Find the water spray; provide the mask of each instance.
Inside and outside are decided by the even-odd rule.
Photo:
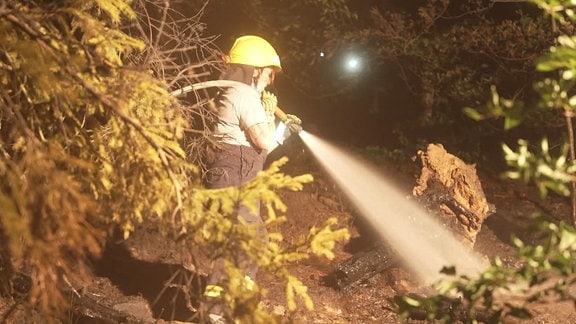
[[[277,130],[277,134],[285,132],[287,127],[292,133],[298,134],[324,168],[363,216],[389,245],[397,252],[399,257],[412,273],[416,274],[422,283],[429,284],[441,278],[440,270],[445,266],[455,266],[460,274],[475,275],[484,270],[487,265],[479,256],[470,251],[449,232],[414,203],[406,199],[379,170],[372,168],[350,154],[304,131],[298,123],[293,122],[283,110],[277,107],[274,113],[281,122]],[[217,80],[192,84],[170,93],[176,97],[188,92],[213,87],[226,87],[237,86],[239,81]],[[424,229],[430,235],[420,235]]]
[[[487,267],[486,262],[456,239],[451,232],[446,229],[434,219],[423,209],[396,189],[393,182],[389,179],[379,170],[355,157],[350,153],[330,144],[307,132],[301,132],[300,137],[341,190],[353,204],[362,216],[388,245],[397,252],[398,257],[410,272],[416,275],[422,284],[430,284],[442,278],[441,269],[446,266],[455,266],[459,274],[465,274],[471,276],[477,275]]]

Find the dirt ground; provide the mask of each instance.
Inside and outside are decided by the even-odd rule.
[[[340,226],[348,227],[352,236],[350,240],[337,245],[335,249],[336,256],[334,260],[315,258],[292,265],[290,270],[307,285],[315,306],[313,311],[302,310],[289,315],[285,306],[285,294],[282,285],[274,281],[271,276],[263,274],[258,278],[259,284],[268,291],[262,303],[274,314],[297,323],[397,323],[399,318],[390,310],[388,299],[396,294],[411,291],[410,277],[401,267],[393,267],[368,279],[362,280],[344,289],[335,289],[328,280],[338,266],[356,253],[368,249],[377,240],[363,224],[360,215],[355,215],[352,208],[315,161],[302,146],[297,146],[288,153],[290,160],[284,171],[291,174],[312,173],[316,180],[299,192],[281,192],[281,196],[288,207],[287,222],[280,228],[287,242],[307,233],[310,227],[324,222],[328,217],[338,217]],[[195,280],[181,263],[179,251],[152,230],[140,230],[130,239],[129,244],[117,245],[107,250],[102,259],[95,261],[95,275],[83,290],[96,303],[108,305],[120,314],[132,314],[124,320],[148,323],[164,323],[173,320],[184,321],[191,316],[183,300],[174,297],[174,287],[164,287],[165,281],[175,283],[179,280]],[[510,243],[510,236],[514,234],[530,244],[532,239],[526,229],[530,224],[528,216],[536,212],[545,212],[568,219],[569,205],[567,199],[553,196],[541,201],[534,188],[509,181],[500,180],[497,176],[480,172],[479,176],[488,201],[496,206],[496,212],[485,221],[477,237],[475,250],[491,259],[497,255],[509,264],[514,264],[514,252]],[[534,309],[535,317],[531,320],[505,322],[510,323],[576,323],[576,313],[572,304],[568,303],[540,305]],[[382,171],[399,179],[400,189],[410,196],[419,168],[408,165],[381,165]],[[71,323],[111,323],[120,321],[96,319],[87,311],[81,316],[71,316]],[[10,324],[16,316],[16,311],[7,318]],[[414,320],[410,323],[421,323]]]
[[[346,204],[346,199],[312,160],[302,164],[310,167],[316,181],[302,192],[282,194],[289,208],[287,225],[283,232],[289,237],[300,234],[308,228],[331,216],[338,216],[340,224],[348,226],[352,236],[349,242],[336,248],[336,260],[330,261],[318,259],[296,265],[292,269],[310,288],[310,293],[317,306],[313,312],[299,314],[295,317],[304,323],[394,323],[398,321],[397,317],[390,309],[388,299],[396,294],[409,292],[412,287],[409,274],[402,268],[394,267],[368,279],[359,282],[342,290],[336,290],[322,282],[340,264],[359,252],[370,248],[376,238],[366,229],[361,216],[354,214],[353,207]],[[503,180],[497,175],[485,173],[479,170],[478,175],[488,202],[495,206],[496,213],[488,217],[477,236],[474,250],[485,256],[490,260],[497,256],[511,266],[515,264],[515,252],[510,240],[511,236],[515,235],[527,243],[537,243],[528,230],[532,223],[530,215],[541,212],[569,222],[570,208],[569,202],[566,198],[550,195],[544,200],[540,199],[536,188],[508,180]],[[576,312],[573,304],[566,302],[539,306],[533,309],[534,318],[530,320],[509,320],[505,323],[576,323]],[[395,179],[401,190],[410,196],[420,170],[416,164],[408,163],[404,165],[379,165],[385,175]],[[268,301],[272,305],[279,305],[284,294],[270,283]],[[306,161],[306,156],[301,156],[294,163]]]

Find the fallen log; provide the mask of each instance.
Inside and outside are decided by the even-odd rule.
[[[343,289],[357,282],[368,279],[375,275],[396,265],[398,262],[391,250],[382,245],[378,245],[373,249],[357,253],[345,261],[339,264],[333,274],[335,287],[339,289]]]

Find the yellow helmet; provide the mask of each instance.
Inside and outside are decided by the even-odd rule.
[[[281,68],[280,59],[277,53],[270,43],[261,37],[252,35],[245,35],[247,36],[242,36],[236,39],[229,53],[229,63],[241,64],[259,67],[267,67],[269,66],[277,68],[279,71]]]

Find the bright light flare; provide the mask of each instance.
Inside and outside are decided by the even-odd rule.
[[[360,66],[360,62],[358,58],[354,57],[352,57],[347,60],[346,65],[349,70],[355,70]]]
[[[348,55],[344,60],[344,65],[347,72],[354,73],[359,72],[362,68],[362,62],[361,60],[358,56],[354,55]]]

